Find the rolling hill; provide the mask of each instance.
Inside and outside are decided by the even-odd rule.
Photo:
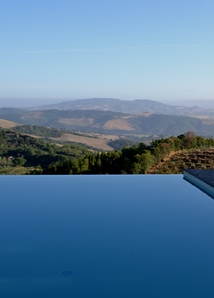
[[[19,124],[14,122],[2,119],[0,119],[0,128],[4,128],[8,129],[9,128],[18,127],[19,125]]]
[[[201,136],[214,136],[214,125],[213,121],[206,121],[202,119],[184,116],[180,116],[156,114],[145,113],[141,115],[136,115],[119,112],[92,110],[48,110],[26,111],[16,109],[11,111],[8,107],[7,111],[4,109],[0,109],[0,118],[6,120],[18,123],[19,124],[43,126],[65,130],[72,132],[76,131],[83,132],[88,132],[123,135],[162,135],[166,136],[172,135],[176,136],[184,133],[188,131],[192,131]]]
[[[116,99],[112,98],[92,98],[88,99],[81,99],[61,102],[57,104],[47,105],[35,107],[31,110],[48,110],[52,109],[63,110],[92,110],[109,111],[126,113],[133,114],[139,114],[147,112],[152,113],[158,113],[158,114],[190,116],[197,115],[206,114],[207,111],[199,107],[195,106],[194,107],[176,106],[166,104],[156,101],[145,99],[136,99],[132,101]]]

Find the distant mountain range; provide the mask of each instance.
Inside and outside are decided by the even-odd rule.
[[[109,111],[126,113],[133,114],[139,114],[147,112],[152,113],[171,115],[177,115],[188,116],[199,115],[209,112],[197,106],[192,107],[180,106],[176,106],[170,105],[155,101],[146,99],[140,100],[142,99],[136,99],[132,101],[124,100],[109,98],[91,98],[89,99],[84,99],[68,101],[64,101],[56,104],[45,105],[32,108],[28,109],[35,110],[48,110],[52,109],[63,110],[92,110]]]
[[[93,132],[109,134],[126,135],[172,135],[176,136],[193,130],[197,135],[206,136],[214,136],[214,121],[212,118],[202,119],[192,117],[176,115],[172,114],[174,109],[175,113],[179,111],[178,107],[169,106],[152,101],[144,100],[138,100],[131,102],[122,101],[113,99],[93,99],[72,102],[74,109],[61,109],[65,103],[69,108],[69,102],[59,104],[60,109],[56,109],[56,105],[51,105],[47,111],[44,107],[34,110],[28,110],[9,108],[0,108],[0,118],[22,124],[36,125],[48,127],[58,128],[69,131]],[[100,110],[105,108],[106,109],[122,109],[123,112],[108,111]],[[144,106],[148,107],[141,110],[141,114],[137,114],[138,108]],[[199,108],[193,106],[192,111],[195,110],[195,113],[199,113]],[[130,104],[129,113],[123,113],[128,107]],[[77,103],[80,105],[76,111]],[[132,103],[136,104],[135,109]],[[153,113],[157,110],[159,113]],[[85,104],[85,109],[82,108]],[[134,114],[134,108],[136,112]]]

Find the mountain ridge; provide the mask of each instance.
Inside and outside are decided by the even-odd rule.
[[[52,109],[65,110],[97,110],[119,112],[133,114],[139,114],[143,112],[147,112],[154,113],[172,115],[184,115],[188,116],[199,115],[206,113],[205,110],[197,106],[190,107],[182,106],[176,106],[167,104],[152,100],[147,99],[143,99],[125,100],[110,98],[90,98],[86,99],[82,99],[67,101],[63,101],[57,104],[53,104],[34,107],[32,108],[28,108],[28,110],[48,110]]]
[[[20,124],[43,126],[66,130],[72,132],[76,131],[87,132],[93,132],[105,134],[128,135],[172,135],[176,136],[187,132],[188,131],[192,131],[201,136],[214,136],[214,125],[213,121],[204,122],[204,119],[200,119],[186,116],[170,115],[147,113],[141,115],[137,115],[119,112],[92,110],[45,110],[27,111],[13,110],[14,114],[8,109],[6,114],[4,109],[0,109],[0,118]]]

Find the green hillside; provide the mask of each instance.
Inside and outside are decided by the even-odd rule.
[[[132,115],[118,112],[91,110],[68,110],[64,111],[58,110],[30,111],[14,110],[7,109],[7,114],[5,110],[0,109],[0,117],[3,119],[26,125],[37,126],[43,126],[70,131],[93,132],[109,134],[125,135],[129,134],[130,135],[142,134],[147,135],[162,135],[166,136],[175,135],[179,135],[188,131],[194,131],[197,135],[208,136],[214,136],[214,125],[213,121],[205,121],[201,119],[190,117],[175,116],[156,114]]]
[[[108,152],[93,152],[86,149],[81,146],[70,144],[62,145],[58,146],[42,140],[10,130],[0,130],[0,174],[133,174],[156,173],[182,173],[183,169],[187,168],[210,169],[214,168],[214,139],[197,136],[192,132],[182,134],[177,137],[162,138],[154,140],[148,145],[142,142],[137,145],[125,140],[120,139],[113,141],[115,146],[119,148],[126,143],[132,147],[125,146],[121,149]]]
[[[90,151],[80,146],[76,145],[71,145],[57,146],[48,142],[45,142],[41,140],[9,130],[0,130],[0,174],[16,174],[37,173],[41,173],[43,169],[47,167],[52,163],[58,163],[71,162],[77,158],[80,158]]]
[[[129,147],[125,147],[121,150],[93,154],[89,154],[82,158],[76,160],[68,166],[66,162],[59,165],[51,164],[42,172],[45,174],[60,174],[64,173],[69,174],[134,174],[157,173],[182,173],[183,169],[190,167],[199,168],[206,168],[209,163],[209,169],[214,167],[213,156],[214,158],[214,139],[207,139],[197,136],[192,131],[177,137],[164,138],[153,141],[149,146],[143,143]],[[171,156],[177,152],[186,158],[178,158],[176,162],[174,161],[169,165],[165,164],[166,159],[170,164]],[[194,150],[194,162],[192,156],[188,162],[188,154],[191,155]],[[208,151],[204,157],[203,160],[201,156]],[[207,164],[203,164],[205,159]],[[198,152],[198,157],[195,153]]]
[[[28,134],[42,137],[46,138],[50,138],[52,137],[56,138],[62,136],[63,132],[62,130],[51,128],[50,127],[26,125],[23,125],[19,126],[13,127],[13,131],[18,132],[24,134]]]

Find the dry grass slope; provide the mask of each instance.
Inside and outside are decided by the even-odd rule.
[[[118,130],[126,130],[131,131],[136,129],[129,123],[129,122],[124,119],[113,119],[115,120],[110,120],[106,122],[103,126],[104,129],[113,130],[113,129]]]
[[[9,129],[16,126],[21,125],[14,122],[10,121],[9,121],[2,119],[0,119],[0,127],[3,128]]]
[[[73,142],[83,144],[90,146],[99,150],[109,151],[113,150],[113,148],[107,145],[105,140],[103,139],[96,138],[90,137],[81,136],[67,133],[66,133],[61,136],[62,137],[57,138],[53,138],[51,139],[60,142]]]
[[[25,114],[21,117],[22,120],[29,119],[38,119],[42,118],[43,113],[41,112],[29,112]]]
[[[58,122],[63,124],[70,125],[85,126],[92,125],[94,121],[92,118],[60,118]]]
[[[176,152],[171,152],[170,155],[166,156],[161,162],[151,167],[150,171],[149,172],[150,174],[159,173],[171,174],[172,173],[176,174],[183,173],[183,170],[188,168],[199,169],[214,169],[214,149],[210,148],[211,149],[200,149],[184,150]]]

